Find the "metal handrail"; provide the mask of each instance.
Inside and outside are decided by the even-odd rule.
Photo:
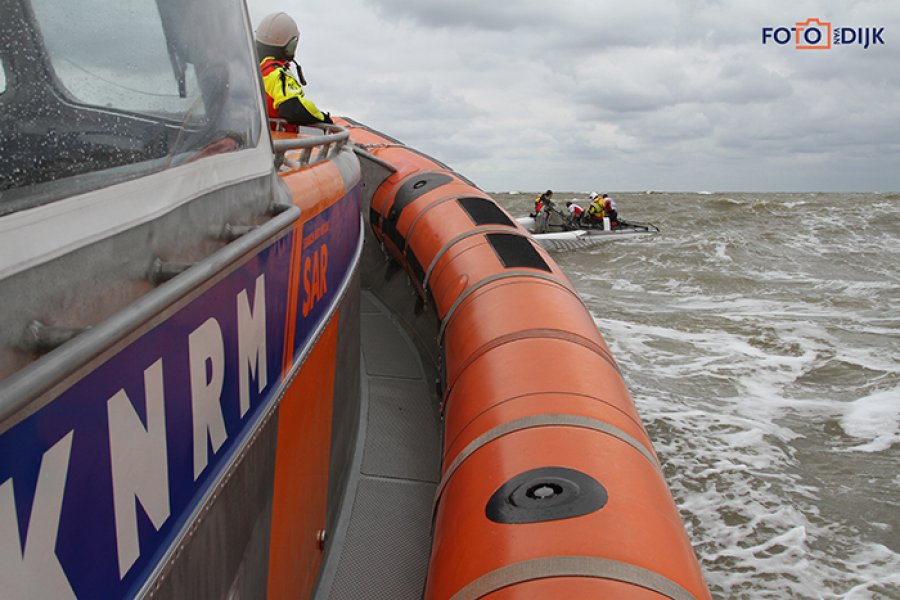
[[[9,420],[22,411],[33,412],[41,407],[28,405],[34,399],[64,378],[161,312],[243,256],[290,227],[300,216],[300,208],[292,206],[270,220],[196,264],[178,277],[146,294],[105,321],[86,331],[41,359],[25,367],[0,383],[0,431],[7,427]]]
[[[283,164],[291,168],[298,168],[310,165],[327,159],[331,156],[340,152],[350,139],[350,132],[345,128],[337,125],[324,123],[310,126],[324,131],[324,135],[273,140],[273,146],[276,156],[276,164]],[[287,157],[285,153],[294,150],[302,150],[299,159]],[[314,154],[313,150],[319,147],[319,152]]]
[[[355,144],[354,143],[353,148],[354,153],[363,158],[383,168],[392,174],[397,172],[397,168],[390,163],[372,154],[359,145]]]

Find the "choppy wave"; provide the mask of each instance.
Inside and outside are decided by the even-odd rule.
[[[715,598],[900,598],[900,242],[900,196],[893,194],[737,194],[701,196],[694,194],[630,195],[616,197],[623,218],[655,222],[663,231],[656,238],[610,244],[590,251],[555,256],[581,293],[618,360],[666,470],[666,474]],[[519,198],[500,199],[515,214]]]
[[[841,426],[847,434],[855,438],[867,440],[867,443],[852,447],[852,450],[868,452],[886,451],[896,444],[900,444],[900,388],[875,392],[854,401],[848,406],[841,420]]]

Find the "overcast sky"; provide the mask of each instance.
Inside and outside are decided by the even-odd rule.
[[[490,191],[556,189],[561,190],[900,191],[900,0],[801,0],[797,1],[655,0],[455,0],[451,2],[404,0],[247,0],[254,27],[265,14],[282,9],[296,18],[302,32],[298,57],[308,81],[307,95],[324,110],[356,119],[440,159]],[[883,46],[840,45],[828,50],[796,50],[794,45],[762,44],[762,27],[788,27],[813,16],[836,27],[883,27]]]

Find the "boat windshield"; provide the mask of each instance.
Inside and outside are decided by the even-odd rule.
[[[261,91],[246,13],[242,0],[117,0],[81,0],[64,4],[54,0],[0,1],[0,10],[5,15],[0,28],[0,215],[38,205],[217,154],[258,146],[261,130]]]

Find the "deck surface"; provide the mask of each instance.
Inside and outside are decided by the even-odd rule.
[[[396,323],[387,309],[369,292],[363,291],[361,307],[363,402],[363,447],[358,471],[351,482],[352,508],[343,530],[334,533],[340,556],[324,572],[317,597],[335,599],[417,599],[422,597],[430,553],[432,505],[440,467],[440,428],[431,391],[432,383],[427,380],[420,357],[410,339]]]

